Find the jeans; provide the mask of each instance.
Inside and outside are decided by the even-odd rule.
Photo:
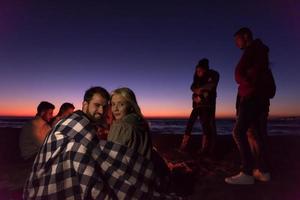
[[[233,136],[236,144],[239,150],[240,155],[241,159],[241,169],[245,174],[251,175],[254,168],[258,168],[262,171],[267,171],[266,159],[265,142],[265,138],[267,134],[267,121],[268,113],[265,108],[263,110],[259,100],[254,98],[249,98],[247,99],[241,99],[238,106],[238,112],[235,126],[233,132]]]
[[[211,153],[214,151],[216,139],[216,135],[215,112],[215,107],[211,106],[206,106],[208,107],[197,107],[193,108],[188,121],[185,132],[185,135],[191,135],[192,130],[195,122],[198,117],[199,117],[203,132],[202,139],[202,144],[201,151],[204,153]]]

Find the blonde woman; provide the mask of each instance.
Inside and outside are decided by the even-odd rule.
[[[152,153],[152,144],[147,121],[144,118],[142,114],[134,93],[131,89],[125,87],[123,88],[119,88],[115,90],[111,93],[111,109],[113,117],[113,121],[108,135],[107,140],[126,146],[136,151],[141,155],[150,160]]]

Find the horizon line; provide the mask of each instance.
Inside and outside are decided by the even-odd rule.
[[[151,115],[153,116],[143,116],[147,119],[188,119],[189,117],[189,115],[183,116],[155,116]],[[270,116],[269,114],[269,118],[275,118],[286,117],[290,118],[290,117],[294,118],[300,117],[300,115],[296,115],[290,114],[292,115],[282,114],[283,115],[275,114],[271,114]],[[34,115],[0,115],[1,118],[6,118],[4,117],[13,118],[27,118],[36,116]],[[237,117],[234,115],[218,115],[217,114],[216,119],[221,119],[232,118],[230,119]]]

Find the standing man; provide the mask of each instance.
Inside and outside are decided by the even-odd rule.
[[[253,184],[255,179],[261,181],[270,181],[270,175],[266,161],[265,138],[267,134],[267,120],[269,109],[270,100],[275,94],[276,88],[272,73],[269,67],[269,58],[268,54],[269,50],[267,46],[263,44],[261,40],[257,39],[253,40],[252,31],[248,28],[242,28],[234,34],[236,46],[244,51],[242,56],[235,70],[235,79],[238,85],[237,106],[237,117],[235,126],[233,132],[233,136],[239,150],[241,158],[241,172],[235,176],[226,178],[225,181],[230,184]]]
[[[183,138],[181,143],[180,150],[185,150],[190,138],[193,127],[196,120],[199,116],[202,127],[203,132],[202,139],[202,144],[201,148],[200,153],[207,154],[212,154],[214,151],[217,133],[216,132],[215,115],[216,105],[217,87],[219,80],[219,73],[216,71],[209,68],[209,59],[203,58],[198,63],[195,70],[193,82],[190,89],[191,89],[193,93],[192,97],[193,101],[193,109],[190,115]]]
[[[29,122],[30,123],[25,124],[21,132],[19,142],[19,146],[21,151],[21,155],[24,160],[31,161],[33,162],[34,159],[39,150],[39,149],[42,145],[44,140],[51,129],[50,125],[49,124],[53,116],[53,111],[56,107],[51,103],[45,101],[41,101],[37,108],[37,113],[34,119]]]

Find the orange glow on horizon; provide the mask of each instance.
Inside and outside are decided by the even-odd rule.
[[[157,117],[158,118],[168,118],[172,117],[177,118],[188,118],[192,110],[190,109],[186,109],[176,110],[173,108],[166,108],[157,110],[151,109],[143,109],[143,113],[145,117],[153,118]],[[22,116],[26,117],[29,116],[33,116],[37,113],[35,108],[30,108],[26,107],[28,108],[3,108],[1,109],[0,116]],[[230,117],[234,115],[234,113],[226,112],[219,112],[218,114],[217,112],[217,117]],[[57,107],[54,111],[54,116],[58,111]],[[77,110],[78,108],[74,109]]]
[[[144,111],[143,113],[146,118],[188,118],[190,114],[191,110],[175,111],[165,110],[155,111],[151,110],[151,111],[145,109],[145,113]],[[13,109],[7,110],[9,109],[2,109],[0,113],[0,116],[17,117],[30,117],[35,116],[36,112],[33,110],[29,109],[25,109],[21,110],[17,109],[11,110]],[[235,112],[226,112],[222,111],[216,113],[216,118],[230,118],[235,116]],[[269,115],[272,117],[279,117],[300,116],[298,115],[292,115],[284,113],[276,112],[274,112]],[[56,112],[54,112],[55,116]]]
[[[144,103],[144,101],[140,106],[145,117],[150,118],[188,118],[192,109],[190,104],[186,103],[175,102],[172,104],[164,102],[158,103],[148,102]],[[0,105],[0,116],[34,116],[36,113],[36,102],[11,102]],[[300,116],[300,112],[294,107],[290,108],[280,104],[272,104],[270,110],[271,110],[270,115],[274,117],[279,116]],[[219,103],[217,104],[216,117],[218,118],[235,117],[235,110],[234,105],[230,104]],[[61,105],[61,102],[53,102],[56,106],[54,111],[54,115],[56,115],[59,109],[59,105]],[[78,103],[74,103],[75,110],[81,109],[81,102],[76,102]]]

